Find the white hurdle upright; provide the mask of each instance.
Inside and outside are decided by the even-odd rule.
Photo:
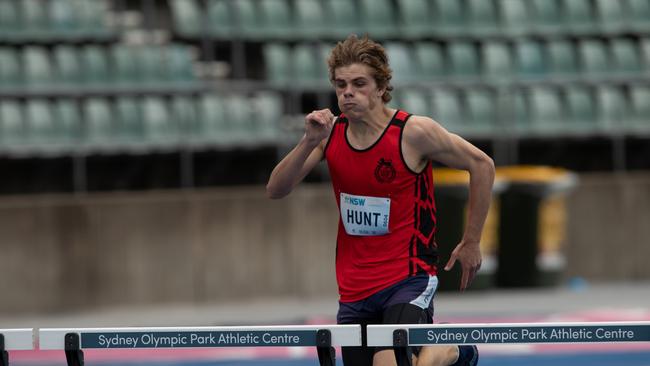
[[[524,344],[547,343],[613,343],[650,342],[650,321],[635,321],[631,322],[569,322],[535,323],[428,324],[369,325],[367,331],[367,346],[394,347],[399,366],[411,365],[411,350],[409,346],[478,344]]]
[[[28,329],[24,328],[22,329],[0,329],[0,366],[8,366],[9,360],[8,351],[17,350],[34,350],[34,333],[33,329]]]
[[[361,346],[361,327],[357,325],[300,325],[296,326],[256,326],[234,327],[157,327],[95,328],[44,328],[39,330],[40,350],[64,350],[68,366],[84,366],[83,349],[122,349],[193,348],[244,347],[317,347],[320,366],[335,366],[335,353],[334,346]]]

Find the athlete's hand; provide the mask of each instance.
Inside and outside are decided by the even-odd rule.
[[[329,109],[324,109],[320,110],[317,110],[310,113],[305,117],[305,138],[312,143],[317,144],[329,136],[331,130],[334,123],[335,117]]]
[[[452,269],[457,259],[461,263],[462,274],[460,286],[460,290],[463,291],[470,285],[481,266],[482,261],[479,243],[472,243],[461,241],[453,251],[448,262],[445,267],[445,270],[448,271]]]

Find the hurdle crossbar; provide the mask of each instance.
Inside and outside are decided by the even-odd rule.
[[[326,366],[335,366],[334,346],[361,346],[361,327],[357,325],[298,325],[296,326],[255,326],[233,327],[152,327],[100,328],[44,328],[39,330],[40,350],[65,350],[68,366],[80,366],[84,365],[83,349],[138,349],[246,347],[317,347],[320,364]]]
[[[34,349],[34,333],[33,329],[0,329],[0,366],[8,366],[9,360],[8,351],[15,350],[30,350]]]

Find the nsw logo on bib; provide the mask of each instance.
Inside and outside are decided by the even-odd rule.
[[[347,194],[340,192],[340,209],[341,217],[345,230],[349,235],[368,236],[374,236],[383,235],[389,233],[390,202],[389,198],[361,196]]]

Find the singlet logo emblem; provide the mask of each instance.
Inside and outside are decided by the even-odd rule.
[[[382,158],[378,162],[378,164],[375,170],[375,176],[378,182],[383,183],[391,183],[395,179],[396,175],[396,171],[392,164],[391,160],[386,160]]]

